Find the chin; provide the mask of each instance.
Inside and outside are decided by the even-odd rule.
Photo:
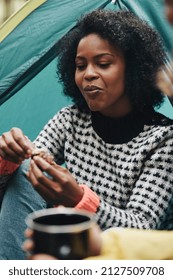
[[[89,109],[94,112],[99,111],[105,110],[104,109],[102,106],[98,106],[98,104],[88,104]]]
[[[96,106],[93,104],[87,103],[88,106],[91,111],[97,111],[98,110],[98,106]]]
[[[101,110],[98,108],[89,106],[89,109],[93,112],[99,112]]]

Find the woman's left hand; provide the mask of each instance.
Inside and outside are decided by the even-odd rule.
[[[28,179],[31,183],[37,192],[48,202],[54,205],[62,205],[68,207],[75,207],[79,202],[82,198],[83,194],[83,189],[79,187],[78,183],[76,181],[70,172],[65,168],[61,166],[57,165],[52,165],[39,156],[35,156],[31,161],[30,168],[27,174]]]

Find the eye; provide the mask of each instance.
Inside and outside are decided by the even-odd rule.
[[[81,71],[83,71],[85,69],[86,65],[82,64],[77,64],[76,66],[76,70]]]
[[[99,65],[98,63],[99,67],[104,69],[107,68],[112,64],[110,63],[99,63]]]

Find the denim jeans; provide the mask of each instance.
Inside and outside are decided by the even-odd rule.
[[[24,232],[26,228],[25,219],[28,214],[36,210],[47,208],[47,204],[39,194],[34,190],[32,186],[26,178],[25,174],[28,169],[29,164],[29,160],[25,160],[18,170],[13,174],[8,183],[7,189],[2,203],[0,214],[0,259],[3,260],[9,259],[10,260],[19,260],[26,259],[25,253],[21,247],[25,239]]]

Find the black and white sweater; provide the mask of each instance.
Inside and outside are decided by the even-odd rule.
[[[157,113],[153,113],[153,118],[143,118],[133,113],[123,118],[116,120],[109,119],[102,116],[97,113],[90,113],[80,112],[76,106],[72,105],[63,109],[54,116],[43,129],[35,141],[36,146],[40,148],[47,148],[48,151],[53,154],[58,164],[65,164],[68,169],[73,175],[79,184],[85,184],[95,192],[100,198],[100,204],[96,213],[96,218],[99,225],[104,230],[110,227],[125,227],[151,229],[173,229],[173,203],[172,199],[173,189],[173,121]]]

